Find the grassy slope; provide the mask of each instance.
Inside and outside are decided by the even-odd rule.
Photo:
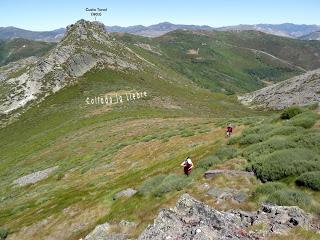
[[[136,72],[118,72],[105,70],[87,73],[80,82],[53,95],[21,116],[20,120],[0,130],[0,148],[1,168],[1,196],[0,225],[5,225],[13,234],[26,225],[37,232],[30,231],[29,238],[39,239],[50,236],[70,238],[76,238],[95,225],[97,220],[106,219],[115,221],[125,218],[133,219],[141,224],[140,230],[154,215],[145,220],[137,213],[143,209],[154,213],[166,202],[155,199],[139,199],[140,206],[128,205],[126,212],[123,212],[121,202],[113,202],[112,197],[114,193],[128,187],[135,187],[149,175],[179,170],[176,166],[187,154],[191,154],[197,158],[213,148],[223,133],[217,133],[211,119],[223,116],[237,117],[257,114],[237,104],[234,97],[217,94],[195,87],[193,83],[178,74],[162,79],[152,71]],[[92,97],[115,91],[133,89],[147,91],[149,98],[111,107],[101,106],[86,106],[85,101],[86,97]],[[59,170],[52,177],[35,185],[12,189],[12,181],[21,176],[59,164]],[[85,221],[88,225],[82,229],[64,235],[58,230],[65,224],[77,223]],[[38,229],[37,221],[46,219],[51,222],[50,215],[61,222]],[[76,217],[69,216],[62,210],[72,206],[77,209]],[[171,106],[179,106],[178,110]],[[229,114],[224,112],[230,109]],[[153,200],[156,204],[150,204]]]
[[[208,155],[214,153],[226,144],[223,127],[229,120],[239,125],[260,122],[268,113],[255,112],[238,104],[235,97],[209,91],[195,86],[193,77],[182,71],[189,66],[191,59],[184,60],[182,55],[176,59],[182,70],[169,59],[178,56],[172,52],[177,46],[173,49],[165,42],[154,43],[144,37],[138,41],[146,41],[153,46],[160,47],[166,60],[156,54],[133,45],[132,39],[125,39],[126,43],[131,42],[130,47],[143,57],[156,64],[156,69],[137,72],[102,70],[89,72],[77,84],[64,89],[49,97],[37,106],[32,107],[17,121],[0,131],[0,167],[5,170],[0,173],[2,183],[0,187],[0,225],[9,229],[11,238],[45,239],[50,237],[60,239],[78,239],[90,231],[98,223],[107,222],[118,222],[125,219],[134,221],[139,225],[131,235],[136,236],[156,215],[160,207],[171,206],[182,192],[173,191],[158,198],[139,194],[129,199],[111,200],[115,193],[129,187],[137,188],[147,179],[155,175],[173,173],[180,174],[179,164],[187,155],[191,155],[196,165]],[[106,93],[132,89],[147,91],[149,97],[143,100],[111,106],[86,106],[85,101],[86,97],[98,96]],[[38,183],[20,188],[12,188],[12,182],[19,177],[35,171],[42,170],[59,164],[59,169],[49,178]],[[218,186],[244,187],[252,193],[260,183],[255,179],[230,179],[221,176],[212,183]],[[249,58],[248,65],[258,64],[247,51],[238,57],[240,49],[230,50],[229,46],[219,48],[211,40],[207,43],[224,58],[235,57],[241,59],[233,59],[232,66],[238,61]],[[212,199],[208,199],[197,186],[206,182],[201,176],[202,172],[195,171],[188,192],[212,205],[216,205]],[[218,68],[230,75],[234,74],[245,79],[244,66],[234,69],[222,64]],[[255,199],[238,206],[228,202],[218,208],[240,207],[244,209],[253,209],[257,207]],[[243,161],[230,161],[216,167],[244,168]],[[257,82],[253,80],[249,83],[242,82],[235,90],[253,87]],[[190,47],[182,43],[182,53]],[[235,134],[240,134],[242,127],[238,127]],[[203,79],[200,85],[205,82],[208,72]],[[202,71],[211,67],[199,67]],[[217,81],[213,84],[227,85]],[[205,56],[210,57],[209,51]],[[202,76],[198,71],[197,76]]]
[[[0,66],[3,65],[7,64],[10,62],[19,60],[19,59],[31,56],[42,56],[56,45],[55,43],[51,43],[36,41],[28,40],[19,38],[11,40],[5,41],[0,42]]]

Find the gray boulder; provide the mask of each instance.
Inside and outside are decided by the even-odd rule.
[[[113,198],[115,200],[122,197],[130,197],[137,193],[137,190],[130,188],[123,190],[115,194]]]

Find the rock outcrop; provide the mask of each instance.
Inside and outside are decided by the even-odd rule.
[[[137,192],[137,190],[131,188],[127,188],[127,189],[121,191],[117,193],[113,196],[114,201],[115,200],[119,198],[126,197],[130,197],[136,194]]]
[[[297,207],[287,207],[263,205],[260,211],[252,212],[247,212],[236,210],[225,212],[218,211],[199,201],[187,194],[182,195],[173,209],[163,209],[155,220],[153,224],[148,226],[138,238],[140,240],[177,239],[186,240],[190,239],[199,240],[218,240],[231,239],[235,240],[240,239],[263,239],[267,236],[274,233],[283,233],[292,228],[298,226],[306,228],[312,228],[310,221],[310,217],[302,210]],[[263,225],[265,228],[255,231],[249,229],[256,225]]]
[[[93,231],[88,234],[84,239],[85,240],[123,240],[128,239],[128,236],[127,232],[129,231],[137,225],[133,222],[123,220],[116,224],[112,224],[106,223],[99,225],[96,226]]]
[[[305,105],[320,102],[320,69],[317,69],[284,81],[267,87],[257,91],[243,95],[238,97],[238,100],[242,103],[246,105],[251,105],[255,107],[258,107],[274,109],[282,109],[294,105]]]
[[[53,166],[55,167],[48,168],[44,170],[35,172],[19,178],[14,181],[13,184],[20,186],[24,186],[29,184],[33,184],[42,180],[48,177],[53,172],[59,167],[57,166]]]

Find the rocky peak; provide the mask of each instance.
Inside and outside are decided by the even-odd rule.
[[[112,40],[106,32],[103,23],[86,21],[82,19],[67,27],[67,32],[59,44],[47,54],[43,57],[39,58],[31,64],[21,66],[25,71],[16,77],[10,78],[10,74],[1,74],[0,79],[7,84],[8,91],[8,95],[0,99],[0,115],[4,114],[6,115],[24,106],[31,101],[40,101],[49,95],[76,81],[80,76],[93,69],[97,69],[110,68],[114,70],[120,70],[124,69],[137,70],[143,66],[138,63],[144,60],[130,49],[122,44]],[[9,69],[7,72],[15,72]]]
[[[103,23],[96,21],[91,22],[83,19],[81,19],[75,23],[68,26],[67,27],[67,31],[62,41],[63,42],[70,40],[74,42],[78,42],[84,40],[92,39],[101,41],[102,40],[106,40],[108,39],[108,35],[106,31],[105,30],[105,26]]]

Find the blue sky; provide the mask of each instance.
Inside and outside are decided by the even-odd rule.
[[[0,0],[0,27],[13,26],[33,30],[51,30],[66,26],[82,18],[89,20],[94,20],[85,10],[85,8],[108,8],[108,12],[101,17],[97,19],[107,25],[115,25],[126,26],[142,24],[143,25],[149,25],[167,21],[174,23],[204,25],[214,26],[212,27],[243,24],[271,23],[273,24],[289,22],[299,24],[316,24],[320,25],[320,1],[316,0],[225,0],[196,0],[192,1],[184,0],[163,0],[159,1],[143,0],[77,0]]]

